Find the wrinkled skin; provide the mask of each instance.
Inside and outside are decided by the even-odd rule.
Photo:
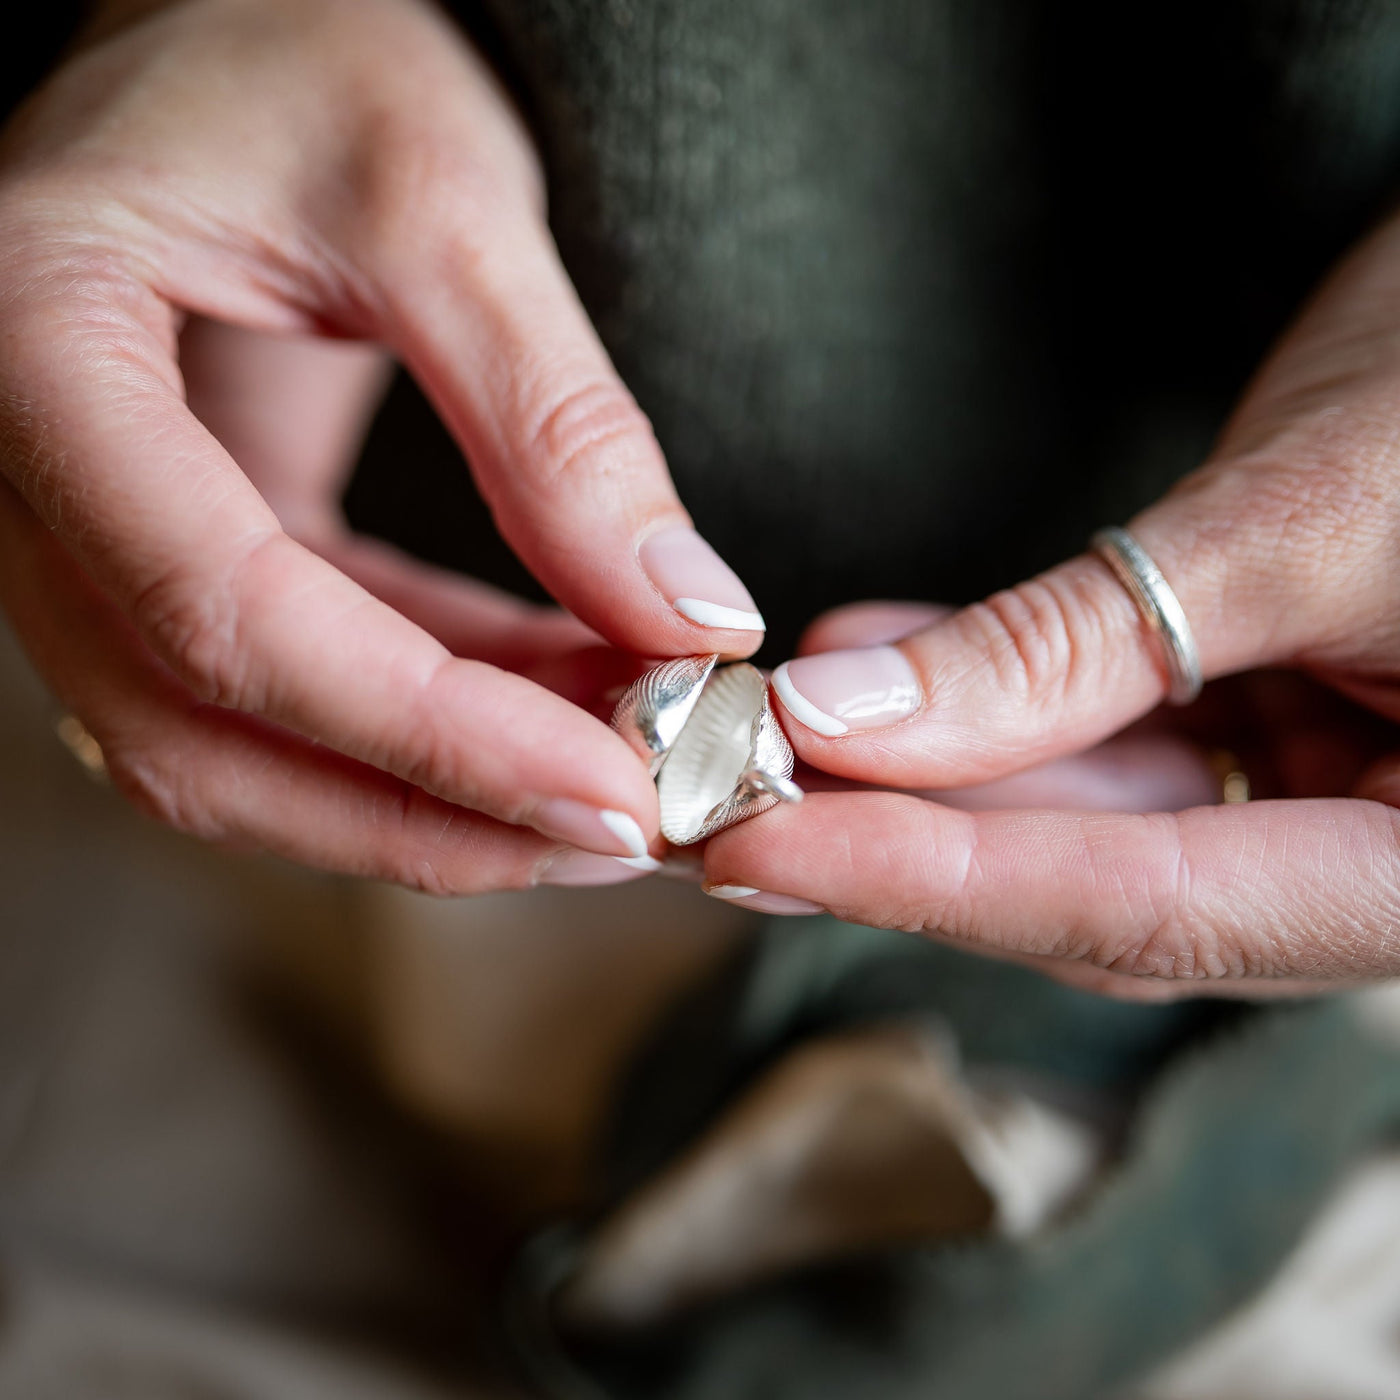
[[[91,33],[4,134],[0,165],[0,603],[53,692],[96,735],[117,784],[147,810],[200,837],[449,893],[515,887],[547,879],[568,838],[547,815],[557,797],[631,816],[658,848],[654,791],[636,759],[583,705],[626,671],[599,641],[649,656],[753,650],[755,634],[699,627],[671,609],[637,566],[637,540],[684,517],[652,435],[598,345],[548,238],[537,159],[515,114],[482,62],[434,9],[418,0],[108,0]],[[1396,757],[1400,502],[1400,224],[1369,237],[1319,294],[1252,385],[1208,464],[1130,525],[1180,593],[1210,678],[1248,672],[1172,725],[1139,722],[1164,694],[1160,664],[1123,589],[1089,556],[957,614],[919,604],[855,606],[817,621],[803,644],[808,652],[896,640],[923,687],[918,712],[890,728],[827,738],[784,716],[801,756],[833,789],[721,835],[705,851],[707,881],[802,897],[854,921],[926,931],[1115,995],[1301,990],[1400,971],[1400,758]],[[459,440],[506,536],[569,613],[536,609],[348,534],[335,504],[392,356],[409,366]],[[1202,745],[1235,748],[1266,801],[1221,808]]]
[[[175,5],[108,4],[93,31],[9,126],[0,147],[0,602],[51,690],[96,736],[119,788],[167,822],[209,840],[265,848],[319,866],[459,893],[533,883],[581,829],[604,858],[628,853],[592,813],[621,814],[655,837],[656,795],[641,764],[607,726],[567,699],[570,654],[601,640],[648,655],[752,651],[761,634],[695,625],[672,608],[638,564],[638,541],[657,527],[687,523],[648,425],[612,370],[562,269],[545,223],[540,170],[530,141],[493,75],[440,13],[415,0],[191,0]],[[571,615],[534,608],[347,534],[336,502],[393,354],[412,370],[462,444],[507,538]]]
[[[1365,239],[1315,295],[1248,388],[1208,462],[1129,524],[1176,590],[1193,625],[1207,679],[1231,676],[1178,721],[1181,734],[1208,740],[1213,733],[1244,755],[1263,801],[1171,811],[1051,811],[1042,791],[1022,807],[1005,787],[1008,810],[967,812],[901,793],[828,793],[717,838],[707,853],[706,881],[802,897],[856,922],[915,930],[1037,963],[1064,979],[1114,994],[1153,998],[1183,994],[1293,992],[1400,973],[1400,424],[1400,222],[1390,222]],[[970,608],[921,619],[907,611],[844,637],[840,612],[818,626],[809,648],[893,640],[919,679],[919,708],[888,726],[823,737],[789,714],[784,720],[804,761],[856,783],[931,790],[998,781],[1098,744],[1149,712],[1166,693],[1162,662],[1125,591],[1101,561],[1086,554]]]

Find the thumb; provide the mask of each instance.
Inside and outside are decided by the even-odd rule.
[[[983,782],[1097,743],[1142,715],[1165,695],[1165,680],[1133,602],[1104,564],[1086,555],[887,645],[853,647],[800,657],[778,666],[772,681],[793,743],[805,760],[832,773],[900,787],[940,788]],[[1198,632],[1203,664],[1216,665],[1218,658]],[[1190,617],[1190,589],[1181,597]]]
[[[832,773],[895,786],[937,788],[990,780],[1098,743],[1144,715],[1167,696],[1168,680],[1159,642],[1120,582],[1101,559],[1086,554],[893,643],[802,656],[780,666],[772,678],[794,745],[805,760]],[[1238,536],[1221,533],[1216,554],[1197,547],[1203,532],[1191,529],[1174,507],[1161,507],[1134,522],[1134,533],[1173,585],[1193,630],[1207,679],[1249,667],[1290,663],[1325,636],[1327,623],[1310,621],[1284,575],[1271,568],[1243,525]],[[1226,605],[1248,595],[1258,599],[1253,608]]]
[[[1400,639],[1393,608],[1393,542],[1400,528],[1400,444],[1394,428],[1400,393],[1400,347],[1388,317],[1400,293],[1400,224],[1378,235],[1341,268],[1262,371],[1210,462],[1131,523],[1131,530],[1177,595],[1195,638],[1205,679],[1259,666],[1302,665],[1342,683],[1393,676],[1400,667]],[[987,780],[1098,742],[1153,708],[1168,692],[1161,643],[1122,584],[1102,559],[1087,553],[891,644],[803,656],[779,666],[773,681],[795,746],[803,759],[836,775],[900,786],[937,788]]]

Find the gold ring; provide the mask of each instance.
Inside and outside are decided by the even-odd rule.
[[[68,712],[55,722],[55,732],[59,740],[77,761],[90,778],[100,782],[107,781],[108,771],[102,747],[78,717]]]
[[[1251,783],[1236,754],[1226,749],[1215,749],[1209,756],[1209,763],[1221,787],[1221,803],[1230,805],[1248,802],[1251,798]]]

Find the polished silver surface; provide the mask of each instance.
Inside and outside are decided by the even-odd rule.
[[[1196,643],[1184,610],[1176,594],[1151,557],[1128,531],[1117,527],[1109,527],[1094,533],[1089,546],[1107,565],[1132,598],[1147,626],[1157,640],[1165,669],[1168,686],[1167,699],[1174,705],[1190,704],[1200,694],[1203,678]]]
[[[784,801],[800,801],[803,792],[790,778],[795,765],[794,753],[769,703],[767,679],[755,666],[742,662],[716,668],[714,656],[666,662],[638,680],[621,698],[612,724],[650,764],[660,799],[662,835],[673,845],[690,845]]]
[[[783,802],[795,803],[802,800],[803,791],[791,778],[757,769],[750,769],[743,776],[742,781],[757,792],[771,794]]]
[[[656,776],[691,714],[718,659],[717,654],[678,658],[657,666],[635,681],[622,696],[612,716],[611,725],[648,764],[650,775]]]

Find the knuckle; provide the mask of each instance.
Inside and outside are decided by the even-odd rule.
[[[1137,979],[1156,982],[1213,982],[1262,975],[1265,969],[1258,953],[1250,944],[1221,936],[1221,931],[1203,923],[1188,927],[1173,917],[1148,931],[1115,956],[1102,959],[1099,965],[1110,971],[1123,973]]]
[[[1212,461],[1180,483],[1171,492],[1173,541],[1189,577],[1213,582],[1195,605],[1215,608],[1216,625],[1223,629],[1243,612],[1262,620],[1257,640],[1266,659],[1282,659],[1313,643],[1345,634],[1358,619],[1374,614],[1385,586],[1400,511],[1394,487],[1397,467],[1396,405],[1363,399],[1312,410],[1248,441],[1232,445],[1228,456]]]
[[[486,865],[479,868],[463,867],[458,861],[433,854],[421,854],[403,860],[387,877],[392,882],[414,891],[434,898],[447,899],[528,889],[530,884],[528,877],[517,874],[506,875]]]
[[[269,548],[286,538],[273,531],[240,555],[221,578],[208,576],[184,560],[159,572],[131,604],[130,613],[137,627],[200,700],[225,708],[260,714],[268,710],[270,685],[247,634],[245,598],[250,591],[249,580],[257,572]]]
[[[432,6],[361,4],[352,30],[360,37],[351,49],[338,49],[344,64],[336,84],[346,125],[338,184],[348,202],[352,237],[371,266],[386,263],[399,271],[423,270],[424,259],[437,260],[510,211],[528,211],[542,222],[545,214],[545,176],[532,138],[489,67]],[[330,29],[342,33],[344,0],[323,7],[335,17]]]
[[[1095,948],[1092,964],[1105,971],[1147,981],[1185,981],[1226,976],[1232,971],[1219,956],[1209,951],[1208,944],[1199,937],[1185,932],[1176,918],[1166,918],[1125,944],[1099,943]]]
[[[34,304],[40,317],[52,319],[51,303],[59,301],[71,306],[104,308],[114,301],[127,302],[142,289],[134,255],[120,231],[131,223],[131,209],[116,198],[61,171],[0,179],[0,283],[7,312],[18,302]]]
[[[527,809],[527,800],[503,772],[493,767],[493,754],[469,743],[461,725],[445,719],[469,710],[473,686],[453,657],[443,659],[429,678],[419,687],[414,705],[413,745],[409,753],[386,752],[369,760],[385,771],[391,771],[428,798],[444,800],[466,811],[484,812],[506,823],[517,824]],[[417,808],[405,808],[405,821],[418,816]],[[449,826],[443,836],[453,834]]]
[[[443,868],[440,859],[427,855],[419,854],[401,861],[397,869],[390,874],[393,882],[420,894],[442,899],[467,893],[461,882],[452,880]]]
[[[1366,454],[1343,455],[1324,439],[1304,441],[1285,457],[1272,453],[1267,461],[1241,464],[1248,476],[1249,521],[1257,555],[1275,577],[1298,573],[1315,582],[1319,568],[1328,569],[1352,556],[1359,536],[1376,523],[1394,518],[1394,502],[1381,492],[1383,481]],[[1222,530],[1234,535],[1233,521],[1220,521],[1215,528],[1218,544]]]
[[[440,719],[443,708],[436,702],[441,683],[435,677],[420,688],[413,750],[405,756],[387,753],[373,756],[371,761],[388,771],[394,772],[422,794],[472,805],[475,797],[465,765],[459,737],[445,728]],[[412,805],[406,805],[404,819],[406,826],[415,814]]]
[[[1095,662],[1106,639],[1106,628],[1091,591],[1053,573],[1000,592],[966,611],[966,623],[973,629],[979,653],[990,661],[1001,687],[1028,705],[1054,708],[1066,700],[1071,690],[1094,680]]]
[[[229,827],[211,807],[199,785],[192,765],[181,761],[172,750],[157,746],[118,743],[103,746],[108,772],[114,786],[138,811],[176,832],[210,842],[221,842],[233,838]]]
[[[226,708],[249,709],[248,671],[234,600],[221,590],[213,590],[190,578],[183,567],[166,570],[132,605],[132,618],[154,648],[201,700]]]
[[[1092,911],[1068,936],[1060,950],[1104,971],[1150,982],[1208,980],[1243,975],[1249,958],[1248,944],[1229,927],[1229,911],[1207,892],[1198,891],[1192,843],[1176,813],[1155,813],[1138,818],[1138,843],[1109,860],[1099,851],[1095,823],[1086,823],[1079,860],[1096,870],[1088,909]],[[1240,861],[1249,860],[1248,851],[1239,851]],[[1218,832],[1210,838],[1219,845]]]
[[[359,264],[421,279],[425,272],[453,279],[445,284],[472,285],[480,281],[479,269],[491,249],[487,237],[490,221],[528,203],[494,163],[482,155],[482,143],[461,141],[426,114],[395,110],[367,115],[352,149],[347,177],[351,250]]]
[[[398,789],[391,811],[382,818],[381,825],[389,828],[389,848],[393,854],[383,875],[391,881],[424,894],[442,898],[524,887],[528,882],[528,869],[503,868],[498,852],[494,860],[480,823],[468,813],[445,809],[443,802],[417,787],[404,783]]]
[[[435,727],[430,723],[419,727],[419,737],[411,755],[401,762],[388,755],[382,760],[374,759],[375,764],[395,773],[414,787],[431,796],[456,801],[467,801],[467,795],[456,747]]]
[[[533,376],[551,387],[530,386],[522,394],[518,416],[523,464],[533,479],[550,489],[572,478],[584,477],[592,481],[609,476],[622,465],[626,454],[617,449],[627,444],[640,444],[645,451],[656,449],[651,423],[619,381],[592,376],[571,383],[573,376],[566,371]],[[560,381],[570,384],[563,390],[553,386]]]

